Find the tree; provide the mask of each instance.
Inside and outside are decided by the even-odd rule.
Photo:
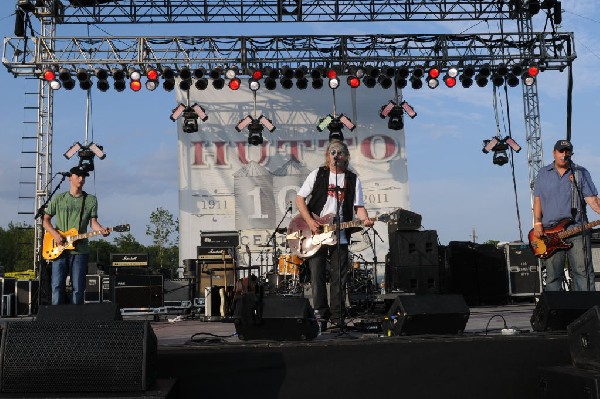
[[[173,214],[161,207],[160,207],[151,213],[150,218],[150,225],[146,225],[146,234],[152,237],[154,246],[156,247],[156,255],[161,269],[164,269],[164,261],[167,260],[167,249],[178,244],[178,237],[179,223],[178,219],[174,219]],[[172,268],[175,267],[177,263],[168,265]]]
[[[130,232],[123,234],[116,235],[113,241],[118,248],[119,252],[128,253],[142,253],[147,251],[147,249],[144,245],[140,244]]]

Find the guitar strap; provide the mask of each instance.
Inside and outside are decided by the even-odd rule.
[[[83,192],[83,196],[81,208],[80,213],[79,223],[78,232],[80,233],[83,231],[82,226],[82,222],[84,207],[87,196],[87,194],[84,190]]]

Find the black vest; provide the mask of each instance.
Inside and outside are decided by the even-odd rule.
[[[329,175],[330,171],[322,166],[318,171],[313,189],[311,193],[311,197],[307,205],[309,211],[319,216],[326,202],[328,193]],[[354,213],[353,205],[354,203],[356,183],[357,175],[349,170],[345,170],[344,195],[344,200],[342,206],[342,213],[344,221],[352,221]]]

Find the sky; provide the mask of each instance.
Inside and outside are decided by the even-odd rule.
[[[405,122],[411,210],[422,215],[423,228],[437,231],[442,246],[451,241],[525,241],[532,222],[522,92],[520,86],[509,90],[508,103],[501,103],[500,132],[503,137],[509,132],[506,106],[510,105],[510,127],[513,137],[524,149],[515,156],[515,182],[509,165],[499,166],[492,164],[492,154],[482,153],[482,141],[496,135],[498,130],[493,105],[492,86],[448,89],[442,84],[437,89],[405,90],[403,96],[417,110],[418,116]],[[91,114],[86,122],[86,93],[76,87],[73,91],[60,90],[54,94],[53,172],[66,171],[77,164],[76,156],[69,161],[61,155],[75,142],[87,139],[102,145],[107,156],[104,160],[95,160],[96,171],[87,179],[85,190],[100,197],[99,219],[106,227],[129,222],[136,240],[148,246],[152,239],[145,234],[151,212],[161,206],[178,216],[177,126],[168,118],[176,104],[175,93],[162,90],[141,93],[91,90]],[[574,79],[572,124],[573,160],[589,169],[596,184],[600,188],[600,140],[595,113],[600,109],[599,82],[594,73],[600,61],[600,43],[596,40],[600,27],[600,4],[595,0],[562,0],[563,22],[558,31],[574,32],[576,57],[573,69]],[[35,165],[31,155],[21,153],[32,146],[21,138],[30,134],[33,126],[23,122],[31,119],[27,106],[35,105],[37,97],[28,93],[36,90],[37,81],[21,77],[15,78],[2,66],[0,70],[0,124],[2,131],[0,150],[0,226],[6,227],[10,221],[32,223],[31,218],[18,213],[31,210],[32,204],[17,197],[34,193],[32,186],[22,189],[22,167]],[[190,24],[135,26],[107,25],[70,27],[58,26],[57,36],[109,36],[242,35],[331,34],[331,24],[295,23],[291,24]],[[550,163],[554,141],[567,137],[567,73],[547,70],[538,77],[538,86],[544,163]],[[496,22],[475,21],[450,23],[427,22],[363,23],[336,23],[336,34],[482,33],[499,32]],[[13,36],[15,1],[5,0],[0,3],[0,36]],[[534,20],[534,32],[544,31],[545,18],[539,14]],[[58,191],[69,189],[66,181]],[[599,218],[591,213],[590,220]]]

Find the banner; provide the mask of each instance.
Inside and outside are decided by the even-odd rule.
[[[343,129],[344,139],[350,150],[350,168],[357,173],[363,184],[365,205],[370,216],[398,208],[410,209],[404,130],[387,129],[387,120],[379,116],[381,107],[393,99],[393,90],[360,87],[354,90],[343,84],[334,92],[330,89],[285,90],[280,87],[273,91],[262,89],[256,92],[256,107],[253,93],[246,86],[234,91],[227,88],[216,90],[210,85],[203,91],[177,92],[177,102],[186,105],[198,104],[204,108],[209,119],[199,122],[199,132],[183,133],[183,117],[178,118],[179,155],[180,259],[196,258],[201,234],[222,231],[238,231],[240,238],[237,250],[238,264],[242,266],[249,264],[265,266],[261,270],[276,267],[277,259],[287,254],[285,234],[275,232],[276,227],[285,228],[296,213],[295,196],[309,172],[324,164],[329,131],[318,132],[316,126],[320,119],[329,114],[344,114],[357,125],[354,131]],[[372,262],[375,254],[381,271],[388,248],[387,224],[377,221],[375,228],[381,238],[356,232],[350,239],[355,261]],[[234,127],[247,115],[257,118],[263,115],[272,121],[276,128],[274,132],[263,131],[264,142],[257,146],[248,145],[248,131],[237,132]],[[292,212],[286,212],[291,202]]]

